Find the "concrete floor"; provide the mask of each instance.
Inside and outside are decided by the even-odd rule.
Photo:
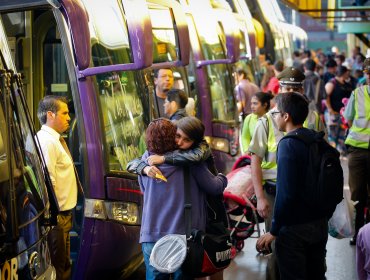
[[[266,271],[267,257],[259,255],[255,249],[256,238],[250,238],[245,241],[245,246],[241,252],[236,257],[228,268],[224,272],[224,280],[266,280]],[[327,280],[353,280],[357,279],[355,268],[355,246],[349,246],[349,238],[341,239],[341,240],[330,237],[327,244],[327,272],[326,274]]]

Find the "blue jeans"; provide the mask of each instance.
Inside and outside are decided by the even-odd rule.
[[[328,228],[327,219],[322,219],[308,223],[282,227],[276,240],[275,245],[278,264],[279,264],[280,276],[282,280],[307,280],[311,279],[320,280],[325,280],[326,264],[325,260],[326,254],[326,245],[328,237]]]
[[[150,255],[155,244],[155,242],[146,242],[142,243],[142,250],[144,258],[144,260],[146,268],[146,280],[169,280],[171,275],[173,280],[181,280],[186,279],[182,273],[181,269],[179,269],[173,273],[172,274],[162,273],[157,270],[152,266],[150,264]]]

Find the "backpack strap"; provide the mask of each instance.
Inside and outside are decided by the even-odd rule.
[[[190,183],[190,173],[189,168],[190,167],[186,166],[183,168],[184,172],[184,193],[185,197],[184,202],[184,207],[185,225],[185,229],[186,237],[189,238],[191,234],[191,228],[192,224],[191,219],[191,202]]]

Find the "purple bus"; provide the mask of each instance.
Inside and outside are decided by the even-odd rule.
[[[15,70],[11,54],[3,26],[0,19],[0,279],[56,279],[55,270],[51,263],[47,241],[47,236],[51,225],[56,223],[56,214],[58,209],[51,183],[39,152],[36,148],[35,133],[25,100],[22,88],[21,76]]]
[[[197,102],[197,114],[205,124],[207,138],[215,156],[218,169],[225,173],[229,171],[239,151],[238,135],[239,127],[233,90],[235,85],[232,76],[233,64],[239,59],[240,45],[238,30],[228,24],[227,18],[221,22],[215,18],[210,1],[192,1],[142,0],[5,0],[0,2],[0,10],[13,60],[18,71],[22,74],[26,97],[33,119],[37,120],[36,114],[38,101],[46,95],[65,95],[70,101],[69,110],[72,117],[71,130],[65,135],[84,189],[84,197],[79,197],[77,206],[74,212],[74,225],[71,234],[71,253],[73,261],[73,274],[75,279],[107,279],[128,278],[142,263],[141,247],[138,243],[141,217],[142,196],[135,176],[126,171],[126,163],[141,155],[145,149],[143,136],[148,123],[156,116],[153,104],[153,69],[172,68],[178,82]],[[39,128],[39,123],[35,120],[35,126]],[[207,25],[203,23],[207,16]]]
[[[73,263],[73,274],[75,279],[113,279],[129,277],[143,262],[141,248],[138,242],[141,218],[142,196],[135,176],[126,171],[127,162],[143,153],[145,149],[143,137],[147,125],[153,117],[151,95],[147,94],[150,87],[145,67],[183,67],[189,63],[189,35],[184,14],[178,2],[165,0],[104,0],[5,0],[0,2],[0,10],[12,56],[18,70],[22,74],[26,95],[26,100],[35,121],[38,102],[43,96],[52,94],[65,96],[70,100],[69,109],[72,117],[71,128],[66,138],[84,189],[84,197],[79,197],[77,206],[74,212],[74,225],[71,234],[71,252]],[[35,126],[41,127],[36,120]]]
[[[235,26],[225,23],[224,27],[219,24],[212,10],[211,2],[207,0],[200,1],[180,1],[186,13],[191,45],[191,59],[189,64],[186,68],[187,78],[191,89],[190,96],[194,96],[197,102],[197,115],[205,125],[206,129],[205,133],[206,138],[212,149],[218,171],[225,173],[230,171],[236,156],[239,152],[239,124],[237,115],[236,102],[234,96],[234,88],[235,84],[232,74],[232,64],[239,59],[239,44],[240,40],[236,31]],[[206,16],[207,20],[203,20]]]

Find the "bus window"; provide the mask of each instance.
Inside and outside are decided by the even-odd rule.
[[[65,96],[69,100],[73,99],[72,98],[71,88],[70,84],[67,69],[66,62],[64,58],[63,50],[58,30],[55,25],[48,30],[48,31],[44,40],[43,59],[43,68],[48,70],[43,72],[44,78],[44,95],[54,95]]]
[[[134,158],[141,156],[146,149],[144,138],[144,132],[149,122],[148,115],[144,112],[148,112],[148,102],[144,92],[144,81],[137,84],[134,82],[140,80],[139,72],[113,72],[97,75],[94,79],[96,91],[99,92],[99,98],[103,120],[104,130],[103,130],[109,155],[109,171],[121,171],[126,170],[127,163]]]
[[[120,5],[119,1],[113,0],[105,0],[103,6],[101,1],[91,0],[83,0],[86,8],[89,14],[89,25],[91,40],[93,66],[104,66],[116,64],[129,63],[133,62],[132,54],[129,48],[129,41],[127,28],[125,23],[126,19],[122,5]]]
[[[169,8],[153,4],[149,4],[149,12],[152,24],[153,36],[153,63],[167,62],[177,61],[176,41],[174,27],[174,20],[172,16],[171,12]]]

